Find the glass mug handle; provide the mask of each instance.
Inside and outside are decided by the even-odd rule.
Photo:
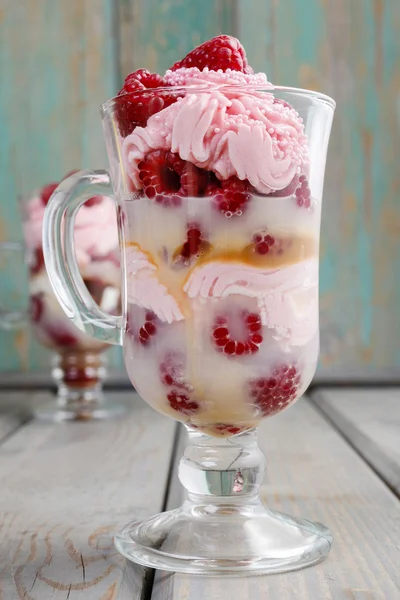
[[[21,276],[14,288],[18,289],[21,283],[21,278],[28,279],[25,273],[20,273],[18,268],[21,264],[26,265],[25,248],[22,242],[0,242],[0,277],[8,279]],[[0,299],[0,329],[11,331],[25,329],[29,321],[29,317],[28,308],[23,308],[19,309],[11,308],[11,304],[15,304],[15,298],[13,297],[8,300],[5,298],[8,286],[3,281],[0,285],[1,290]],[[10,260],[10,255],[16,256],[17,254],[22,256],[18,261],[18,265],[16,266],[12,257]]]
[[[103,170],[92,171],[86,170],[72,175],[63,181],[55,191],[46,208],[43,224],[43,247],[45,263],[49,278],[55,294],[65,313],[79,329],[89,335],[102,341],[118,345],[122,345],[122,317],[108,314],[103,311],[92,298],[85,285],[79,271],[74,249],[74,227],[76,215],[83,202],[96,195],[114,196],[109,173]]]

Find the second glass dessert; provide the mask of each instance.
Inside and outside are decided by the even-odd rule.
[[[106,376],[107,362],[104,353],[108,346],[104,341],[96,340],[81,331],[68,319],[54,294],[45,268],[42,244],[42,232],[45,209],[52,194],[58,187],[59,183],[50,183],[21,199],[23,228],[29,274],[29,289],[30,305],[29,318],[34,336],[41,344],[54,352],[52,363],[52,374],[57,386],[57,402],[37,407],[34,414],[41,419],[56,421],[103,419],[119,415],[126,411],[125,407],[106,400],[103,393],[103,382]],[[80,210],[76,220],[74,234],[75,248],[80,271],[86,287],[94,300],[104,311],[117,314],[121,311],[120,286],[120,266],[116,212],[112,198],[98,195],[90,198]]]

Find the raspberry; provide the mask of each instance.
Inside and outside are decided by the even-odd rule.
[[[185,162],[176,154],[162,150],[150,152],[143,160],[138,163],[139,177],[142,183],[145,196],[167,206],[179,206],[181,189],[180,176],[184,170]]]
[[[127,331],[130,333],[134,340],[144,346],[148,346],[152,340],[151,338],[156,335],[161,324],[161,321],[153,311],[137,307],[135,309],[128,312],[127,321]]]
[[[195,430],[204,431],[212,430],[215,432],[223,434],[236,435],[242,432],[249,430],[250,428],[249,426],[239,427],[234,425],[221,423],[212,425],[199,425],[190,423],[190,427]]]
[[[180,206],[182,196],[196,196],[200,194],[204,191],[206,180],[205,172],[199,169],[192,164],[181,159],[178,154],[163,150],[156,150],[148,154],[143,160],[138,163],[139,178],[142,183],[145,196],[165,206]]]
[[[43,187],[40,192],[40,196],[42,200],[45,205],[49,202],[50,198],[59,184],[60,183],[50,183]]]
[[[243,431],[243,429],[239,427],[233,425],[225,424],[219,424],[214,427],[214,429],[220,433],[230,433],[231,435],[235,435]]]
[[[41,294],[35,294],[30,297],[30,311],[29,309],[31,321],[34,323],[38,323],[40,321],[43,311],[44,306],[43,305],[43,300]]]
[[[138,337],[139,342],[143,345],[148,345],[151,340],[151,337],[157,333],[157,327],[155,321],[157,321],[157,317],[153,311],[147,311],[145,317],[145,321],[143,325],[139,330]]]
[[[116,99],[116,113],[119,130],[122,137],[125,137],[132,133],[137,126],[145,127],[149,117],[165,108],[168,104],[163,97],[161,93],[156,95],[154,92],[128,93],[121,91]]]
[[[145,88],[150,89],[166,86],[164,79],[159,74],[150,72],[146,69],[140,69],[131,73],[127,76],[124,83],[123,90],[128,93],[134,91]]]
[[[311,191],[309,187],[308,181],[305,175],[303,173],[299,178],[299,186],[296,190],[295,194],[298,207],[310,208],[311,204]]]
[[[187,234],[187,241],[183,244],[181,252],[181,256],[186,259],[188,259],[195,255],[199,252],[202,241],[202,234],[200,230],[197,226],[193,225],[188,228]]]
[[[303,174],[299,175],[296,174],[293,179],[287,187],[281,190],[278,190],[268,195],[276,197],[285,197],[290,196],[294,194],[296,198],[296,201],[299,207],[310,208],[311,206],[311,192],[306,175]]]
[[[254,251],[261,255],[267,255],[276,241],[274,237],[264,232],[254,234],[253,239],[254,247]]]
[[[35,247],[30,267],[30,271],[31,275],[37,275],[41,270],[44,266],[44,257],[42,247],[37,247],[36,249]]]
[[[173,259],[173,265],[176,266],[188,265],[190,260],[194,257],[198,258],[202,254],[208,251],[212,246],[204,239],[203,234],[199,226],[195,224],[189,224],[188,228],[186,241],[174,252]]]
[[[184,369],[184,363],[182,354],[176,351],[171,351],[166,354],[164,361],[160,365],[160,378],[162,383],[167,386],[171,386],[191,392],[194,390],[185,380]]]
[[[124,138],[128,135],[138,126],[145,126],[149,117],[176,101],[178,94],[170,94],[163,90],[154,91],[157,88],[168,86],[160,75],[151,73],[145,69],[140,69],[128,75],[116,99],[116,115],[120,133]],[[146,89],[153,91],[145,92]]]
[[[48,335],[52,338],[53,342],[56,346],[61,347],[61,348],[74,346],[78,343],[78,339],[74,335],[69,332],[65,330],[60,329],[59,325],[57,325],[56,328],[48,328]]]
[[[296,367],[292,365],[279,365],[273,370],[272,375],[249,381],[250,395],[254,403],[261,411],[263,416],[271,416],[284,409],[296,399],[297,393],[301,382],[301,378]]]
[[[167,394],[167,398],[171,407],[173,409],[186,415],[190,415],[198,411],[199,407],[198,403],[189,399],[189,397],[185,392],[174,390]]]
[[[282,255],[291,248],[293,244],[293,240],[289,238],[279,238],[268,233],[268,230],[265,228],[253,235],[251,244],[247,247],[249,251],[257,254],[261,256],[275,256]]]
[[[225,72],[229,69],[246,73],[253,73],[253,69],[248,64],[245,51],[239,40],[231,36],[225,35],[221,35],[205,42],[187,54],[182,60],[175,63],[171,68],[172,71],[185,67],[187,68],[196,67],[201,71],[206,67],[210,70],[218,71],[220,69]]]
[[[214,323],[213,336],[214,343],[218,350],[228,355],[234,355],[239,356],[245,354],[252,354],[257,352],[264,338],[261,333],[262,327],[260,316],[256,313],[249,313],[245,312],[242,316],[245,327],[247,331],[247,336],[242,340],[233,340],[228,327],[228,319],[224,317],[217,317]]]
[[[206,190],[206,196],[214,196],[215,205],[218,211],[223,213],[227,217],[238,216],[242,215],[250,198],[250,185],[247,181],[243,181],[234,176],[233,176],[227,180],[220,182],[215,178],[211,180]]]
[[[160,365],[160,379],[163,384],[171,389],[167,394],[167,398],[171,408],[186,415],[193,414],[200,409],[198,402],[192,399],[193,387],[187,383],[185,377],[183,356],[179,352],[171,351],[166,356],[164,360]]]
[[[97,195],[96,195],[86,201],[84,205],[87,207],[91,207],[101,203],[103,200],[103,196]]]

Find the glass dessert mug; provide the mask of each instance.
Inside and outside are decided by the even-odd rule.
[[[24,328],[30,322],[32,333],[39,343],[53,352],[52,375],[57,387],[56,401],[35,407],[34,415],[41,419],[54,421],[103,419],[121,415],[126,412],[126,408],[106,399],[102,388],[106,373],[107,362],[104,352],[109,345],[84,334],[68,319],[56,299],[48,278],[44,262],[42,246],[42,228],[46,205],[59,183],[50,183],[20,198],[24,244],[0,244],[0,254],[8,253],[7,258],[9,263],[11,248],[15,257],[11,262],[15,270],[25,260],[29,274],[29,310],[20,313],[4,309],[0,311],[0,326],[5,327]],[[80,272],[88,291],[103,310],[115,314],[120,313],[120,273],[117,222],[113,200],[108,197],[96,196],[89,199],[80,210],[75,225],[74,238]]]
[[[115,536],[116,547],[127,557],[142,564],[163,569],[195,573],[277,572],[296,569],[316,562],[328,554],[333,539],[324,525],[290,517],[265,508],[259,499],[259,488],[263,481],[265,460],[257,444],[256,429],[261,420],[287,408],[303,394],[314,375],[319,349],[318,312],[318,257],[322,191],[328,142],[335,104],[333,100],[317,92],[255,84],[250,85],[193,85],[141,90],[110,100],[101,108],[111,171],[83,171],[62,182],[47,205],[44,227],[44,255],[51,283],[66,313],[80,329],[102,341],[123,345],[126,368],[136,390],[154,409],[186,424],[189,440],[179,466],[179,477],[188,495],[182,508],[129,524]],[[106,315],[93,300],[82,281],[75,258],[73,236],[75,215],[82,203],[95,194],[115,196],[118,217],[122,270],[123,316]],[[129,107],[158,102],[166,109],[150,116],[145,127],[135,124],[125,127]]]
[[[108,345],[80,332],[67,318],[54,295],[45,269],[42,246],[42,233],[43,219],[47,202],[58,184],[53,182],[34,192],[22,201],[23,229],[29,264],[30,318],[33,333],[40,343],[54,352],[52,375],[57,384],[57,402],[37,407],[35,414],[38,418],[55,421],[70,420],[86,420],[110,418],[126,413],[126,408],[107,399],[102,390],[107,363],[104,351]],[[88,291],[102,309],[113,314],[120,313],[120,274],[117,225],[112,198],[97,195],[91,198],[81,208],[75,222],[74,242],[80,273]]]

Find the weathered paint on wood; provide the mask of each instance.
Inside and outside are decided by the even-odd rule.
[[[131,393],[117,393],[116,401],[132,401],[132,412],[127,418],[105,423],[71,423],[48,425],[32,421],[0,445],[0,600],[66,600],[128,600],[143,597],[147,582],[145,569],[128,564],[115,550],[112,540],[114,532],[130,519],[151,514],[162,509],[175,432],[175,423],[158,415]],[[49,398],[43,393],[42,401]]]
[[[280,415],[262,423],[259,432],[260,445],[267,458],[267,483],[262,490],[263,499],[270,508],[322,522],[330,528],[334,536],[334,545],[328,558],[325,562],[302,571],[277,575],[240,578],[209,578],[157,572],[152,596],[153,600],[186,598],[215,600],[222,598],[281,600],[356,600],[362,599],[383,600],[399,597],[400,581],[398,567],[400,563],[400,548],[398,543],[400,532],[400,502],[362,459],[308,401],[300,401],[293,407]],[[175,469],[172,480],[172,500],[175,505],[179,503],[178,482]]]
[[[0,240],[21,237],[15,198],[19,194],[76,166],[103,166],[106,162],[98,114],[98,104],[117,91],[123,75],[140,66],[162,71],[195,44],[220,32],[239,35],[256,70],[266,70],[273,82],[318,89],[334,96],[338,103],[328,161],[322,234],[321,271],[321,328],[322,334],[321,375],[329,377],[331,371],[359,377],[373,369],[390,373],[400,365],[400,320],[397,313],[400,302],[400,220],[398,158],[400,152],[399,113],[396,99],[400,89],[398,31],[400,27],[400,5],[397,0],[336,0],[330,3],[325,0],[206,0],[202,2],[126,0],[59,0],[32,0],[28,3],[0,0],[0,71],[4,84],[0,85],[0,110],[3,115],[0,143]],[[0,333],[0,369],[43,367],[47,364],[48,354],[23,336]]]
[[[400,231],[399,175],[398,160],[400,149],[398,98],[400,86],[398,33],[400,26],[400,5],[398,0],[336,0],[332,2],[321,0],[266,0],[239,0],[238,33],[247,49],[250,61],[257,70],[266,70],[274,84],[297,86],[319,90],[333,96],[337,102],[337,110],[333,126],[326,179],[321,241],[321,325],[322,339],[321,366],[328,377],[330,367],[352,373],[367,373],[370,367],[386,369],[400,365],[400,246],[398,242]]]
[[[311,395],[313,400],[340,430],[349,442],[355,447],[400,498],[400,388],[395,388],[319,389]]]

